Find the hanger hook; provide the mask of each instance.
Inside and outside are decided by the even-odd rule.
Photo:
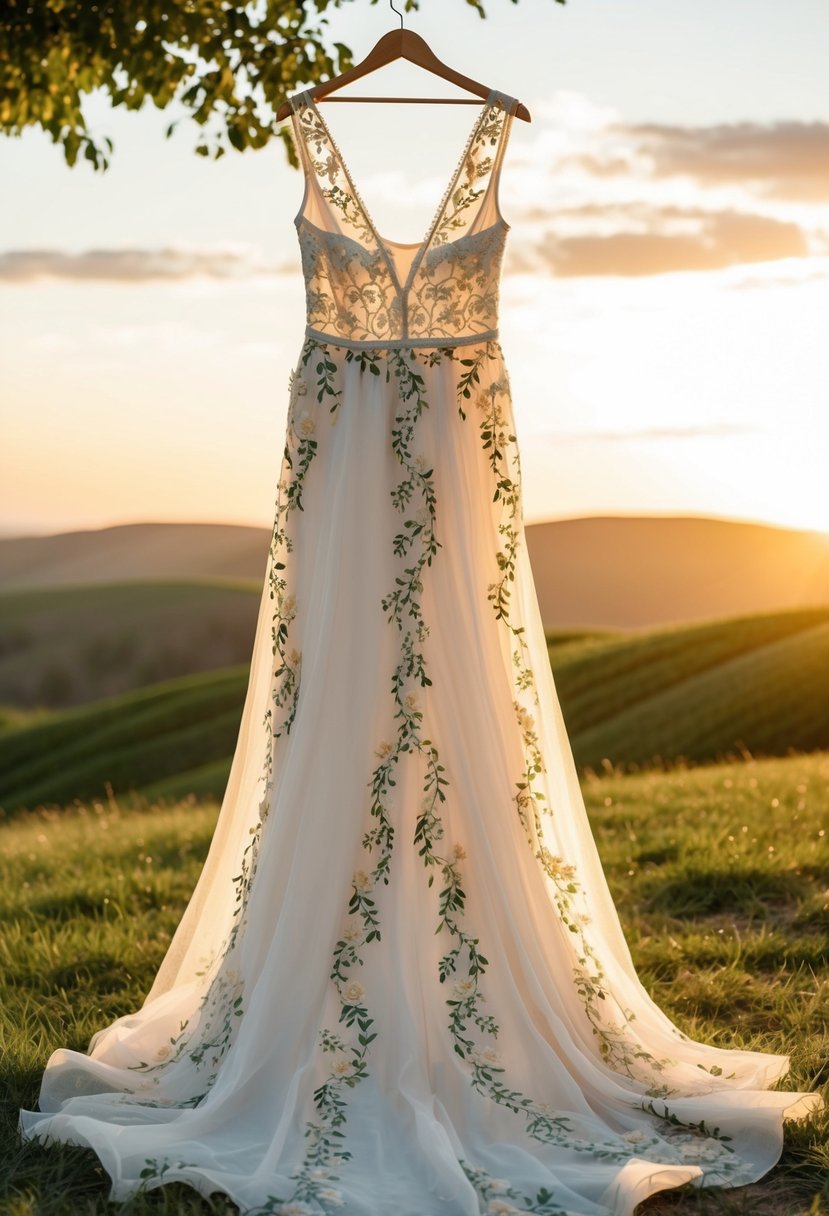
[[[404,21],[403,14],[397,9],[395,7],[393,0],[389,0],[390,7],[400,18],[400,28],[403,29],[404,27]]]

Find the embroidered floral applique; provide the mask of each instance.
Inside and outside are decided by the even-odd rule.
[[[330,228],[313,222],[305,211],[296,219],[306,288],[307,324],[315,336],[354,342],[397,343],[431,340],[470,340],[497,332],[499,282],[507,228],[500,218],[485,228],[475,228],[475,219],[488,191],[495,188],[498,152],[507,137],[511,116],[493,96],[485,104],[469,138],[468,145],[423,242],[413,255],[408,274],[401,282],[392,257],[362,203],[344,161],[319,110],[302,95],[295,101],[294,131],[317,197],[323,200],[333,222]]]

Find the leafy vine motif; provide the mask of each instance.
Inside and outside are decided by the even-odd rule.
[[[405,556],[419,539],[417,558],[396,579],[394,588],[381,603],[402,634],[402,659],[393,688],[398,717],[402,719],[400,750],[417,749],[425,762],[423,796],[414,831],[414,843],[429,873],[430,888],[437,873],[441,878],[436,932],[444,932],[455,941],[439,962],[440,983],[465,971],[464,978],[456,978],[447,1002],[454,1051],[471,1065],[471,1084],[479,1093],[525,1117],[527,1134],[538,1140],[588,1152],[594,1157],[624,1162],[631,1156],[629,1145],[617,1136],[604,1144],[575,1137],[571,1121],[545,1103],[538,1103],[506,1084],[499,1054],[490,1044],[476,1042],[475,1032],[495,1040],[500,1030],[494,1018],[484,1011],[480,982],[488,964],[477,939],[462,926],[465,901],[460,863],[467,858],[462,844],[456,843],[449,854],[437,851],[436,844],[445,837],[439,806],[446,801],[448,781],[435,744],[420,731],[423,713],[415,693],[404,693],[400,673],[424,686],[431,685],[423,653],[415,648],[428,634],[419,599],[424,566],[430,565],[441,545],[436,536],[436,498],[432,469],[423,454],[415,455],[412,448],[417,420],[428,406],[424,377],[416,366],[419,358],[427,367],[456,356],[452,346],[425,353],[414,350],[389,352],[388,358],[397,379],[401,406],[392,431],[392,445],[405,474],[391,494],[395,507],[403,513],[419,491],[419,507],[395,538],[395,552]],[[490,433],[485,437],[499,457],[507,442],[499,429],[504,420],[498,412],[483,428]],[[482,358],[500,358],[500,346],[488,341],[471,361],[461,360],[461,367],[479,367]],[[547,856],[546,863],[566,881],[568,893],[576,886],[561,860]],[[517,484],[503,476],[496,491],[513,494],[520,513]],[[563,900],[558,908],[570,928],[576,920]],[[404,631],[404,610],[415,626]],[[504,378],[498,382],[498,392],[509,392]],[[540,753],[533,759],[541,771]],[[517,536],[510,552],[517,554]]]
[[[616,1070],[648,1085],[647,1096],[663,1098],[676,1092],[658,1081],[659,1075],[674,1061],[668,1057],[657,1058],[627,1031],[636,1013],[621,1007],[604,984],[604,971],[586,930],[590,923],[590,915],[576,907],[577,899],[583,908],[587,901],[575,867],[543,845],[542,816],[554,815],[537,783],[545,768],[534,719],[526,704],[527,693],[537,707],[538,699],[524,628],[513,623],[510,614],[510,601],[521,543],[522,514],[520,456],[512,425],[509,380],[501,362],[502,374],[482,387],[481,371],[500,357],[499,343],[490,341],[459,362],[464,369],[457,381],[457,407],[463,421],[467,416],[464,404],[473,398],[480,415],[479,430],[482,451],[486,454],[494,480],[493,502],[502,503],[498,530],[503,539],[496,556],[499,576],[486,590],[496,618],[509,632],[512,639],[512,658],[515,695],[513,706],[524,744],[525,768],[516,784],[515,802],[517,813],[537,860],[555,887],[555,901],[562,923],[574,934],[579,944],[578,962],[574,969],[576,986],[604,1061]],[[715,1079],[723,1073],[719,1065],[698,1066]],[[622,1024],[607,1017],[611,1002],[615,1003]],[[688,1042],[688,1036],[676,1029],[677,1038]]]
[[[575,981],[602,1058],[610,1066],[636,1080],[651,1084],[648,1093],[663,1095],[672,1091],[654,1081],[673,1060],[656,1057],[626,1031],[636,1014],[619,1006],[606,986],[603,968],[586,931],[591,919],[583,909],[585,898],[575,867],[549,851],[543,844],[542,816],[554,815],[537,783],[545,768],[533,717],[526,704],[528,694],[533,704],[539,705],[524,627],[512,623],[510,602],[521,542],[522,514],[520,456],[512,426],[509,379],[499,356],[498,344],[491,341],[460,361],[464,371],[458,379],[457,402],[460,418],[467,419],[464,404],[472,399],[479,413],[479,438],[493,475],[493,502],[501,504],[498,531],[503,540],[496,556],[499,577],[486,588],[496,618],[510,634],[515,695],[513,705],[524,748],[525,765],[514,796],[517,813],[536,858],[555,887],[555,903],[562,922],[578,941],[578,961],[575,969]],[[501,375],[482,384],[482,369],[500,365]],[[609,1020],[608,1008],[615,1002],[622,1024]]]
[[[348,1043],[339,1031],[324,1029],[319,1038],[323,1053],[332,1057],[326,1077],[313,1093],[315,1115],[305,1124],[306,1150],[284,1209],[313,1202],[326,1211],[340,1203],[337,1167],[351,1159],[343,1144],[347,1110],[345,1091],[367,1077],[367,1055],[377,1034],[363,985],[352,977],[355,967],[363,965],[363,948],[381,939],[375,892],[379,883],[388,884],[394,838],[388,800],[401,754],[418,752],[427,760],[423,796],[413,838],[426,867],[437,868],[445,881],[439,897],[440,929],[445,929],[456,941],[439,965],[441,982],[456,971],[462,954],[466,956],[467,979],[460,982],[447,1002],[455,1051],[471,1063],[473,1086],[496,1100],[528,1114],[531,1133],[546,1140],[567,1138],[567,1121],[538,1107],[500,1082],[495,1054],[489,1048],[477,1049],[466,1031],[470,1020],[482,1032],[495,1036],[499,1027],[479,1008],[482,998],[477,981],[487,962],[474,938],[460,924],[465,898],[460,879],[459,863],[466,855],[458,844],[449,856],[438,855],[434,845],[444,834],[436,803],[444,800],[447,781],[435,744],[421,735],[422,710],[417,689],[431,685],[420,646],[430,632],[421,610],[422,573],[441,547],[435,533],[436,499],[431,467],[425,456],[412,450],[419,418],[428,406],[424,376],[417,366],[418,353],[412,349],[346,352],[362,371],[397,378],[399,406],[392,429],[392,447],[403,475],[391,492],[393,506],[406,517],[393,543],[396,556],[412,556],[381,603],[388,620],[396,625],[400,638],[400,657],[392,678],[392,694],[398,727],[395,741],[382,740],[375,751],[379,761],[370,780],[370,815],[373,822],[361,840],[372,865],[353,874],[347,924],[333,951],[331,976],[340,1000],[339,1022],[353,1033]],[[425,364],[434,366],[446,353],[443,348],[419,355]],[[327,357],[326,343],[315,342],[323,368]]]
[[[357,869],[352,876],[347,923],[334,948],[330,975],[340,1002],[339,1023],[352,1032],[348,1042],[340,1032],[325,1028],[320,1035],[321,1050],[330,1059],[327,1075],[313,1093],[315,1114],[306,1124],[305,1135],[307,1146],[302,1163],[292,1177],[295,1186],[290,1197],[276,1208],[280,1212],[312,1210],[306,1206],[312,1202],[326,1211],[341,1204],[341,1193],[334,1184],[340,1179],[336,1168],[349,1160],[351,1155],[342,1145],[347,1114],[346,1089],[354,1087],[368,1075],[366,1059],[376,1033],[364,986],[352,976],[356,966],[363,966],[363,948],[381,938],[375,891],[380,883],[388,884],[395,834],[389,811],[390,793],[395,784],[394,773],[400,754],[407,749],[407,717],[405,713],[395,743],[382,741],[375,752],[378,762],[369,781],[371,825],[361,840],[368,859],[366,869]],[[388,364],[382,369],[380,356],[375,352],[348,350],[345,355],[346,361],[356,363],[362,373],[390,376]],[[327,344],[309,338],[308,345],[318,352],[317,370],[320,374],[320,391],[324,396],[328,390],[323,375],[336,366],[329,356]],[[393,690],[402,684],[405,651],[393,679]],[[408,709],[410,702],[404,699],[403,708]]]
[[[530,691],[537,701],[524,631],[511,623],[508,604],[520,545],[520,474],[515,436],[510,433],[509,388],[505,374],[481,389],[483,365],[501,360],[498,342],[486,340],[463,356],[453,347],[345,350],[344,357],[366,374],[396,379],[399,404],[392,430],[392,447],[403,473],[391,492],[393,506],[404,517],[392,544],[402,567],[381,606],[400,634],[399,660],[391,680],[397,737],[379,742],[369,786],[369,823],[361,841],[367,863],[352,875],[347,921],[333,951],[330,975],[340,1002],[338,1029],[322,1029],[319,1042],[328,1071],[313,1093],[314,1114],[305,1125],[306,1150],[289,1199],[269,1196],[260,1211],[286,1216],[335,1211],[344,1203],[338,1170],[352,1157],[346,1146],[347,1091],[368,1076],[369,1051],[378,1034],[365,987],[354,977],[368,947],[382,936],[376,894],[389,880],[395,833],[390,808],[396,768],[403,754],[417,754],[425,764],[422,797],[412,838],[428,874],[429,888],[439,876],[437,932],[447,935],[449,946],[439,961],[439,982],[452,982],[446,1002],[453,1051],[470,1066],[470,1083],[476,1091],[522,1117],[531,1138],[622,1164],[632,1157],[699,1162],[709,1172],[735,1179],[745,1167],[718,1130],[682,1122],[667,1106],[641,1105],[660,1131],[639,1129],[600,1141],[579,1138],[569,1117],[509,1086],[495,1046],[500,1026],[486,1010],[481,981],[489,965],[478,940],[464,925],[463,844],[439,847],[446,833],[440,812],[449,784],[437,747],[424,733],[420,690],[431,685],[422,644],[430,633],[420,605],[424,571],[442,547],[436,533],[437,505],[432,466],[423,453],[414,453],[418,421],[428,406],[423,370],[447,358],[458,361],[458,411],[466,419],[463,403],[473,398],[481,415],[480,438],[495,477],[493,502],[501,501],[499,579],[488,588],[489,601],[513,639],[516,695],[514,706],[525,747],[526,769],[517,785],[516,806],[535,854],[556,887],[556,905],[563,922],[579,939],[581,947],[576,981],[604,1059],[634,1076],[634,1062],[643,1059],[656,1072],[664,1064],[628,1041],[623,1028],[609,1027],[595,1004],[606,999],[601,968],[583,930],[587,919],[573,907],[580,889],[574,868],[541,846],[541,814],[552,814],[532,782],[544,769],[534,722],[520,697]],[[291,511],[302,508],[302,488],[317,450],[317,419],[299,404],[315,387],[318,404],[327,404],[334,422],[341,398],[336,361],[327,342],[308,336],[290,386],[289,424],[269,559],[270,596],[275,602],[272,633],[277,679],[265,720],[269,744],[264,773],[266,789],[236,883],[237,903],[225,963],[243,926],[272,786],[272,742],[289,731],[296,710],[301,655],[287,649],[296,606],[284,575],[292,542],[287,523]],[[531,1197],[461,1160],[461,1166],[490,1216],[521,1212],[545,1216],[568,1216],[552,1192],[542,1187]],[[225,1012],[217,1033],[188,1053],[198,1068],[207,1057],[217,1067],[244,1007],[239,974],[223,966],[207,994]],[[187,1021],[157,1064],[138,1066],[152,1071],[183,1053]],[[164,1176],[170,1165],[151,1160],[142,1176]],[[655,1087],[647,1093],[661,1099],[668,1090]],[[279,727],[274,729],[275,708],[281,711]]]
[[[518,1213],[530,1213],[534,1216],[571,1216],[567,1209],[560,1206],[552,1192],[546,1188],[539,1188],[534,1197],[523,1194],[516,1189],[506,1180],[490,1175],[484,1170],[470,1166],[464,1161],[460,1161],[461,1166],[467,1178],[475,1190],[480,1202],[486,1205],[485,1209],[487,1216],[513,1216]]]
[[[288,425],[277,492],[275,515],[268,557],[269,598],[274,601],[271,629],[273,654],[279,658],[272,674],[271,702],[262,720],[266,731],[265,759],[260,780],[265,783],[257,821],[249,830],[250,839],[242,853],[239,872],[234,878],[235,898],[230,929],[222,944],[197,974],[203,976],[216,969],[194,1014],[180,1021],[178,1033],[158,1049],[156,1061],[141,1061],[128,1067],[148,1076],[129,1092],[148,1095],[162,1083],[158,1072],[186,1055],[196,1069],[211,1065],[200,1092],[187,1099],[176,1099],[175,1106],[197,1106],[211,1089],[244,1011],[244,985],[238,969],[229,965],[247,921],[248,906],[259,857],[263,829],[268,816],[273,785],[273,748],[277,739],[290,732],[298,701],[301,655],[297,649],[288,647],[290,622],[296,617],[297,607],[286,578],[287,556],[294,548],[288,520],[294,510],[303,510],[302,489],[318,447],[315,418],[307,411],[298,416],[299,399],[308,394],[308,381],[303,373],[313,353],[315,344],[305,341],[298,366],[290,374]],[[336,365],[324,352],[316,365],[318,402],[328,402],[332,414],[338,409],[342,390],[336,383]],[[164,1100],[140,1097],[144,1105],[168,1105]]]

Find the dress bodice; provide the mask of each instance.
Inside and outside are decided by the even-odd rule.
[[[492,90],[475,121],[458,164],[423,242],[406,245],[381,238],[355,187],[350,173],[325,121],[307,90],[291,98],[293,127],[305,176],[305,194],[296,220],[306,289],[307,334],[348,346],[373,349],[401,346],[459,345],[497,337],[499,283],[507,226],[498,209],[497,189],[502,160],[517,100]]]

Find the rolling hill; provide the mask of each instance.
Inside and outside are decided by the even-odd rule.
[[[261,584],[229,579],[222,581],[142,581],[14,591],[0,596],[0,706],[62,708],[86,703],[179,676],[250,662]]]
[[[561,520],[527,525],[527,540],[545,628],[638,628],[829,603],[829,535],[707,517],[608,516]],[[247,579],[262,587],[270,529],[216,524],[144,523],[52,535],[0,539],[0,588],[6,590],[131,581]]]
[[[753,615],[623,636],[596,632],[552,634],[549,641],[551,663],[576,761],[583,771],[613,767],[623,770],[683,759],[693,762],[714,761],[742,753],[770,756],[829,749],[829,612],[828,608]],[[221,797],[237,736],[249,671],[245,665],[180,678],[10,727],[0,735],[0,806],[9,814],[20,808],[103,795],[108,782],[119,796],[135,788],[150,797],[178,797],[190,792]]]

